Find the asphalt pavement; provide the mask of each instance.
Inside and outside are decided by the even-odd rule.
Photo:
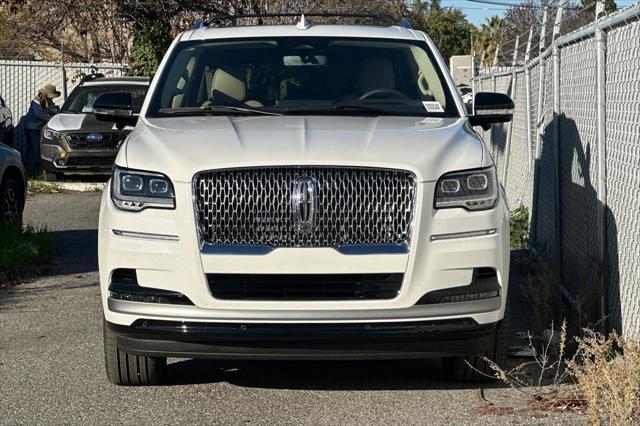
[[[26,223],[47,227],[56,237],[58,253],[45,276],[28,283],[0,291],[0,424],[277,424],[341,425],[346,424],[567,424],[586,423],[587,418],[575,414],[531,411],[524,396],[504,385],[478,386],[450,383],[443,377],[439,360],[372,362],[227,362],[185,360],[170,360],[168,383],[162,386],[142,388],[119,387],[109,383],[105,376],[102,349],[102,309],[100,304],[96,254],[99,192],[68,193],[30,195],[25,214]]]

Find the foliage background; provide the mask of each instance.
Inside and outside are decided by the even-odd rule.
[[[440,0],[115,0],[0,0],[0,59],[43,60],[73,62],[108,62],[129,64],[129,74],[151,76],[174,36],[180,32],[192,28],[197,19],[205,21],[214,16],[286,12],[311,12],[328,11],[350,13],[386,13],[398,17],[406,17],[416,29],[423,30],[432,37],[446,60],[453,55],[468,55],[473,50],[479,54],[484,51],[487,62],[491,61],[498,45],[502,53],[512,49],[515,38],[532,27],[540,28],[543,7],[550,8],[550,23],[559,0],[512,0],[520,6],[509,8],[503,17],[492,16],[477,28],[468,21],[460,8],[443,6]],[[568,5],[574,10],[586,9],[584,19],[590,19],[596,0],[576,0]],[[605,0],[607,13],[616,9],[614,0]],[[265,23],[293,22],[291,20],[271,20]],[[229,22],[221,21],[214,25],[229,25]],[[244,23],[257,24],[258,19]]]

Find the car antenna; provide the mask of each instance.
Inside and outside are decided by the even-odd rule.
[[[304,13],[302,15],[301,13],[300,19],[297,23],[296,26],[298,29],[303,30],[309,29],[311,27],[311,23],[310,22],[306,20]]]

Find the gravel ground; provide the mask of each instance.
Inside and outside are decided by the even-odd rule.
[[[25,215],[27,223],[45,225],[55,234],[60,254],[54,261],[49,275],[33,282],[0,292],[0,424],[165,424],[181,422],[216,424],[567,424],[586,423],[586,418],[575,414],[534,412],[527,408],[525,398],[512,389],[496,384],[486,388],[448,383],[442,376],[439,360],[386,362],[226,362],[183,360],[170,360],[168,385],[149,388],[125,388],[112,385],[106,380],[103,363],[101,328],[102,316],[99,294],[96,253],[96,232],[100,193],[61,193],[30,196]]]

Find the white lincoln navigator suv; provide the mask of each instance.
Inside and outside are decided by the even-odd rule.
[[[99,263],[104,318],[104,342],[107,376],[114,383],[128,385],[158,384],[163,378],[167,357],[230,359],[389,359],[439,357],[453,379],[479,380],[487,369],[481,356],[504,362],[508,333],[507,292],[509,269],[508,211],[491,155],[473,127],[511,120],[513,102],[503,94],[476,93],[473,113],[468,113],[440,54],[428,36],[405,26],[311,25],[303,16],[297,25],[203,28],[180,34],[170,47],[154,78],[136,124],[119,151],[110,181],[102,197],[99,230]],[[133,124],[131,95],[122,91],[102,94],[93,105],[98,119],[115,121],[120,128]]]

